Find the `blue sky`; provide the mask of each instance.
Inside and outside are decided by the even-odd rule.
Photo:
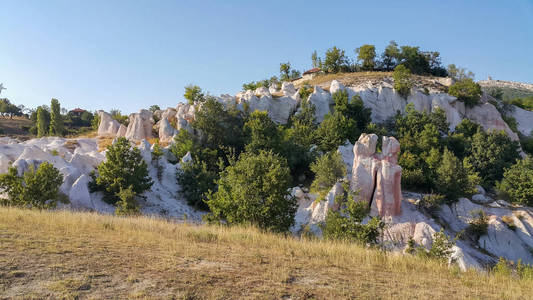
[[[454,63],[472,70],[480,80],[490,75],[496,79],[533,82],[533,0],[491,1],[448,0],[334,1],[225,1],[101,0],[81,1],[73,0],[55,1],[0,0],[0,82],[6,87],[1,96],[28,107],[46,104],[55,96],[67,108],[81,107],[92,110],[117,108],[128,114],[156,103],[162,107],[175,106],[182,99],[184,86],[192,82],[213,94],[234,93],[240,90],[242,83],[279,74],[279,62],[289,61],[296,69],[303,70],[310,68],[310,54],[314,49],[321,53],[333,45],[343,48],[350,57],[355,57],[354,49],[364,43],[375,44],[380,52],[393,39],[401,45],[418,45],[423,50],[439,50],[445,64]]]

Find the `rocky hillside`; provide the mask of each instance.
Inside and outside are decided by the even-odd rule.
[[[472,199],[462,198],[455,204],[441,206],[438,214],[430,215],[418,205],[423,195],[401,190],[401,168],[398,164],[398,154],[401,146],[394,137],[383,137],[381,153],[376,150],[377,136],[363,134],[354,145],[347,143],[337,149],[343,156],[352,190],[360,192],[373,207],[371,216],[380,216],[387,224],[380,242],[383,247],[396,251],[404,251],[412,239],[417,245],[430,248],[433,242],[434,234],[442,229],[451,237],[457,236],[471,224],[476,213],[483,211],[488,219],[488,231],[478,240],[461,239],[454,245],[451,261],[455,262],[464,270],[471,268],[481,269],[496,262],[499,257],[533,264],[533,212],[531,208],[512,206],[504,201],[492,198],[480,187]],[[15,166],[20,174],[44,161],[51,162],[65,177],[60,190],[70,198],[70,203],[59,207],[77,210],[89,210],[113,214],[114,208],[102,201],[101,193],[90,193],[88,189],[89,175],[104,158],[105,151],[100,151],[97,143],[123,136],[139,148],[154,183],[139,202],[142,213],[199,221],[204,213],[191,208],[179,192],[183,188],[176,183],[175,174],[181,167],[177,160],[191,161],[190,153],[178,159],[165,147],[162,156],[153,157],[154,146],[146,141],[156,138],[164,145],[171,143],[178,131],[183,129],[194,135],[202,135],[191,126],[203,104],[198,102],[193,104],[179,103],[176,107],[152,112],[145,110],[130,115],[128,126],[121,124],[104,111],[99,112],[98,138],[84,139],[41,138],[23,142],[8,138],[0,138],[0,173],[5,173],[10,165]],[[468,107],[456,98],[444,92],[452,80],[419,77],[409,96],[405,98],[396,92],[391,78],[385,73],[368,80],[346,78],[318,77],[310,95],[301,100],[300,91],[303,87],[285,81],[281,86],[244,91],[234,95],[221,95],[215,99],[228,109],[233,107],[244,112],[265,111],[275,124],[287,124],[290,117],[301,112],[302,100],[312,104],[315,108],[315,120],[319,123],[335,108],[332,94],[338,91],[346,91],[350,97],[359,95],[365,107],[371,108],[372,122],[385,123],[399,112],[403,113],[410,104],[418,111],[431,112],[442,109],[452,132],[463,119],[470,119],[486,130],[502,130],[515,142],[520,138],[510,127],[492,102],[496,100],[484,94],[479,105]],[[320,224],[324,222],[328,211],[338,209],[333,199],[343,190],[338,184],[333,186],[325,201],[315,201],[317,197],[304,186],[293,187],[292,193],[299,201],[293,233],[298,235],[308,228],[317,235],[321,234]],[[533,131],[533,112],[516,108],[513,112],[520,132],[527,137]]]

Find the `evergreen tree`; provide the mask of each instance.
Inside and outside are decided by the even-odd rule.
[[[60,111],[61,111],[60,104],[58,100],[53,98],[51,101],[51,107],[50,124],[49,135],[60,136],[62,136],[64,132],[63,120]]]
[[[46,117],[47,112],[45,112],[43,107],[38,107],[37,112],[37,133],[38,137],[42,137],[47,135],[48,131],[48,124]]]

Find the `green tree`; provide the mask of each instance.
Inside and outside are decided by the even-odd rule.
[[[482,91],[480,85],[475,83],[472,79],[469,78],[458,81],[449,87],[448,93],[453,96],[457,97],[460,100],[464,102],[466,106],[471,107],[478,105],[482,94]]]
[[[336,150],[339,146],[343,145],[351,134],[350,130],[354,128],[355,124],[355,120],[349,119],[340,112],[335,112],[333,113],[328,113],[325,117],[323,121],[316,130],[316,134],[318,146],[321,151],[326,152],[332,151]]]
[[[311,186],[313,192],[318,194],[320,199],[323,199],[336,182],[347,174],[346,167],[342,158],[340,154],[336,151],[331,151],[319,157],[316,161],[311,164],[311,169],[315,175],[314,179]]]
[[[290,76],[291,66],[290,62],[286,62],[288,63],[280,63],[280,77],[281,81],[286,81],[290,80]]]
[[[178,160],[182,158],[189,152],[193,153],[195,144],[194,145],[194,140],[193,136],[185,129],[180,129],[178,133],[174,138],[173,143],[169,146],[169,151],[175,155]]]
[[[375,66],[375,59],[376,55],[375,46],[366,44],[356,49],[357,59],[362,62],[361,65],[363,70],[374,70]]]
[[[408,69],[409,69],[411,73],[422,75],[429,74],[431,70],[430,71],[429,63],[423,53],[419,49],[419,47],[407,46],[402,46],[400,56],[400,64],[404,65]]]
[[[338,48],[335,46],[326,51],[325,58],[323,65],[325,71],[332,73],[337,73],[348,67],[348,61],[345,55],[345,51]]]
[[[478,172],[482,180],[483,186],[488,187],[492,186],[495,182],[502,179],[505,168],[508,168],[515,163],[516,160],[520,158],[518,151],[519,144],[509,138],[505,132],[501,131],[492,131],[486,134],[483,130],[479,130],[472,138],[472,143],[469,151],[470,155],[466,158],[471,165],[474,171]]]
[[[235,164],[228,166],[222,173],[218,185],[218,191],[210,195],[207,202],[214,218],[223,219],[229,224],[252,224],[264,229],[281,232],[288,230],[293,223],[297,204],[295,199],[287,192],[290,185],[290,172],[286,160],[270,151],[261,151],[257,154],[243,153]]]
[[[7,174],[0,174],[0,188],[8,195],[8,199],[3,200],[8,205],[37,208],[42,209],[55,207],[59,196],[59,188],[63,181],[63,176],[51,163],[44,162],[35,170],[32,165],[22,176],[18,176],[18,170],[14,167],[10,167]],[[1,204],[2,199],[0,199]]]
[[[469,174],[468,170],[458,158],[454,156],[452,152],[447,149],[445,149],[436,171],[437,175],[436,185],[437,191],[447,196],[449,202],[455,202],[459,197],[464,196],[468,197],[475,193],[475,187],[479,182],[479,177],[475,174]]]
[[[190,84],[191,85],[186,86],[185,89],[184,97],[188,102],[191,106],[192,105],[196,102],[202,102],[205,100],[205,96],[202,90],[199,86]]]
[[[37,129],[37,133],[38,137],[42,137],[47,135],[48,131],[49,124],[47,121],[47,114],[49,117],[49,113],[42,107],[38,107],[37,112],[37,124],[36,122]]]
[[[281,136],[280,131],[275,123],[270,118],[267,112],[263,111],[253,111],[244,126],[244,130],[248,141],[245,147],[247,152],[257,153],[261,150],[271,150],[274,152],[279,154],[281,151]]]
[[[500,193],[508,199],[515,203],[519,203],[523,205],[533,206],[533,156],[528,156],[518,161],[510,167],[505,169],[502,180],[497,184],[497,188]]]
[[[390,41],[389,45],[385,48],[385,50],[382,55],[382,61],[383,67],[384,69],[389,71],[394,69],[394,68],[397,64],[400,58],[400,49],[399,51],[398,44],[394,41]]]
[[[152,113],[154,113],[159,110],[161,110],[161,108],[157,105],[151,105],[149,109]]]
[[[394,70],[393,76],[394,82],[394,89],[402,96],[406,98],[410,94],[413,83],[411,77],[411,73],[409,69],[403,65],[398,65]]]
[[[351,127],[347,129],[349,134],[346,138],[350,140],[351,143],[355,143],[355,142],[359,137],[360,133],[366,129],[368,125],[371,121],[371,109],[364,106],[363,102],[359,95],[356,95],[352,97],[351,101],[348,100],[349,96],[347,90],[341,90],[333,93],[332,97],[335,104],[335,110],[345,116],[348,120],[352,120],[354,121],[349,123]]]
[[[452,78],[457,81],[461,81],[467,79],[474,79],[474,73],[463,68],[458,67],[454,64],[450,64],[449,66],[448,64],[447,70],[448,76]]]
[[[140,210],[135,199],[136,195],[135,191],[134,191],[132,186],[125,189],[121,187],[119,193],[118,191],[117,196],[120,200],[116,204],[115,214],[118,216],[132,216],[140,214]]]
[[[52,98],[51,103],[50,124],[49,134],[51,135],[62,136],[64,132],[63,120],[60,111],[61,110],[59,101],[56,99]]]
[[[104,199],[107,203],[115,205],[120,200],[119,193],[122,190],[127,189],[131,186],[135,194],[140,194],[149,189],[153,183],[149,176],[146,162],[142,158],[139,148],[133,148],[127,138],[119,137],[115,143],[107,148],[106,156],[106,160],[99,165],[96,172],[91,173],[92,181],[88,184],[91,191],[104,191]]]
[[[319,58],[316,50],[312,53],[311,57],[312,63],[313,68],[322,68],[322,62],[320,56]]]

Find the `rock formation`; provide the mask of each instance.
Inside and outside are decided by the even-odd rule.
[[[150,139],[152,136],[152,129],[154,122],[151,111],[142,109],[139,113],[134,113],[130,114],[129,119],[129,124],[126,132],[125,137],[131,140],[139,141],[145,139]]]
[[[119,122],[113,119],[111,115],[101,110],[97,112],[100,119],[100,121],[98,129],[98,136],[112,136],[112,137],[116,136],[120,126]]]
[[[354,158],[351,181],[351,190],[358,193],[357,200],[366,202],[370,205],[375,205],[380,216],[398,216],[401,212],[401,203],[402,199],[401,190],[401,168],[398,164],[398,153],[400,149],[399,142],[393,137],[383,137],[382,144],[383,149],[381,154],[376,153],[377,136],[374,134],[362,134],[354,146]]]

